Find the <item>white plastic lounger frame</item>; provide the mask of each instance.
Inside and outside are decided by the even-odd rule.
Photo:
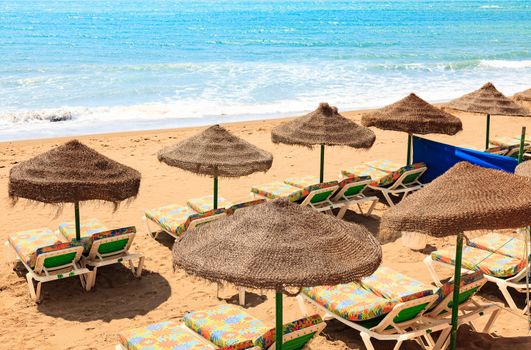
[[[375,350],[370,338],[372,338],[383,341],[395,341],[396,344],[392,350],[398,350],[404,341],[410,340],[414,340],[424,349],[441,349],[446,340],[442,333],[436,344],[431,335],[432,333],[444,330],[448,330],[448,335],[450,326],[447,320],[433,320],[428,323],[423,323],[422,313],[410,321],[406,321],[399,324],[394,323],[393,319],[403,310],[415,306],[427,303],[427,309],[437,298],[438,296],[432,295],[401,303],[395,305],[393,309],[381,320],[379,324],[369,329],[358,323],[346,319],[330,311],[301,292],[297,297],[300,310],[304,315],[308,315],[307,309],[304,303],[305,299],[317,308],[325,313],[324,320],[333,318],[354,329],[360,332],[361,337],[367,350]]]
[[[376,190],[381,191],[385,198],[387,202],[391,207],[395,205],[391,199],[390,195],[396,195],[403,194],[404,199],[408,194],[417,190],[421,189],[424,185],[418,180],[427,169],[425,166],[421,168],[409,170],[405,172],[389,187],[381,187],[377,186],[369,185],[370,188]],[[417,174],[417,175],[414,181],[408,183],[404,183],[407,177]]]
[[[140,253],[130,253],[129,250],[136,234],[135,232],[104,238],[93,241],[89,255],[81,257],[81,266],[85,267],[89,266],[93,268],[91,272],[87,277],[86,286],[87,291],[89,291],[94,287],[98,268],[101,267],[113,264],[121,263],[127,261],[129,265],[129,268],[135,277],[139,278],[143,269],[144,259],[144,255]],[[100,246],[104,244],[116,241],[124,240],[125,239],[129,240],[128,241],[123,249],[104,254],[99,253]],[[138,264],[135,268],[133,261],[138,259]]]
[[[82,286],[86,288],[85,280],[83,275],[91,273],[87,268],[80,268],[77,264],[82,256],[83,250],[82,246],[67,248],[63,249],[39,254],[36,260],[35,267],[32,269],[18,254],[14,246],[7,241],[4,245],[11,246],[15,252],[18,260],[24,265],[28,272],[27,271],[26,277],[31,297],[38,304],[41,300],[41,295],[42,283],[53,281],[69,277],[79,276]],[[44,265],[45,260],[50,257],[65,255],[65,254],[75,253],[75,256],[70,263],[52,268],[46,268]],[[37,286],[35,287],[33,280],[37,281]]]
[[[143,214],[142,219],[146,225],[148,235],[155,239],[157,238],[160,232],[164,232],[176,239],[180,237],[175,234],[167,230],[163,227],[149,218]],[[226,216],[225,212],[209,216],[203,217],[198,218],[192,221],[187,229],[188,230],[192,229],[196,227],[205,223],[219,219]],[[158,226],[160,230],[156,231],[152,231],[149,222],[151,221]]]
[[[329,211],[334,208],[334,204],[331,200],[332,196],[335,194],[339,187],[338,185],[317,189],[310,192],[303,200],[300,205],[303,206],[308,206],[320,212],[325,211]],[[330,192],[328,196],[322,200],[316,203],[312,203],[312,199],[318,195],[322,194],[323,193]]]
[[[361,214],[369,216],[370,216],[375,206],[378,201],[378,197],[374,196],[369,196],[369,197],[364,194],[366,187],[370,184],[372,180],[369,179],[350,183],[344,186],[335,194],[331,200],[333,204],[337,207],[341,208],[337,215],[338,219],[342,219],[350,205],[356,204]],[[365,186],[361,191],[354,195],[346,197],[345,195],[351,188],[358,186]],[[361,207],[361,203],[372,201],[371,205],[368,210],[365,214],[364,213]]]
[[[508,288],[512,288],[521,293],[526,293],[527,289],[527,286],[525,281],[527,268],[523,268],[520,272],[515,275],[505,279],[484,274],[485,279],[488,281],[496,284],[504,297],[510,309],[517,311],[523,314],[528,313],[528,306],[526,306],[522,309],[518,308],[514,300],[510,294]],[[433,263],[436,263],[442,266],[451,267],[453,268],[454,265],[444,263],[444,262],[433,260],[429,254],[424,260],[425,265],[426,265],[434,283],[439,287],[441,284],[440,279],[434,268]],[[462,268],[463,273],[470,270]],[[529,263],[528,268],[531,266]]]

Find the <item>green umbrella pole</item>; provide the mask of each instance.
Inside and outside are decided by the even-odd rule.
[[[407,154],[407,158],[406,165],[411,165],[411,160],[412,142],[412,134],[410,133],[408,133],[408,137]]]
[[[283,330],[283,297],[282,292],[277,291],[276,294],[275,298],[276,304],[276,341],[275,339],[276,345],[276,350],[282,350]]]
[[[461,273],[462,254],[463,234],[461,231],[457,236],[457,241],[455,257],[454,287],[453,291],[452,310],[452,326],[451,333],[450,350],[456,350],[456,341],[458,326],[458,318],[459,296]]]
[[[320,183],[323,183],[324,181],[324,154],[325,146],[323,145],[321,145],[320,158]]]
[[[485,150],[488,150],[490,147],[490,114],[487,114],[486,123],[486,141]]]
[[[213,209],[217,209],[218,207],[218,177],[216,176],[214,176],[214,187],[213,204]]]
[[[524,148],[526,133],[526,127],[524,126],[521,131],[520,145],[518,157],[518,163],[521,163],[523,159],[524,152]]]
[[[78,242],[81,238],[80,218],[79,207],[79,202],[75,202],[74,206],[75,208],[75,223],[76,235],[76,239]]]

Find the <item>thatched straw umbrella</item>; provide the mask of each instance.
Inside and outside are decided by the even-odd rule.
[[[76,140],[72,140],[67,143],[21,163],[13,167],[10,172],[8,190],[10,197],[15,203],[19,197],[48,204],[60,205],[64,203],[74,203],[75,213],[76,239],[80,240],[80,229],[79,202],[84,201],[98,200],[111,202],[116,206],[122,201],[136,196],[139,189],[141,176],[139,172],[106,157]]]
[[[285,289],[291,287],[297,288],[348,283],[373,273],[381,263],[382,253],[379,243],[366,229],[359,225],[346,222],[330,216],[324,216],[307,207],[302,207],[281,199],[242,209],[230,217],[197,228],[193,235],[185,235],[173,246],[173,264],[190,274],[204,278],[214,282],[228,282],[240,286],[261,289],[274,289],[276,293],[276,348],[281,350],[282,338],[282,293],[291,294]]]
[[[455,349],[455,339],[457,330],[458,302],[461,268],[463,236],[463,231],[487,229],[502,229],[528,226],[531,222],[531,180],[524,177],[516,176],[502,171],[483,168],[464,162],[460,162],[422,189],[407,197],[400,203],[383,214],[381,226],[382,230],[423,232],[433,236],[439,237],[457,234],[452,315],[452,335],[451,339],[452,349]]]
[[[531,88],[524,91],[518,93],[514,95],[512,99],[517,103],[524,107],[524,108],[531,109]]]
[[[218,201],[218,177],[240,177],[261,171],[266,172],[271,167],[273,158],[271,154],[234,135],[219,125],[214,125],[199,133],[174,145],[167,147],[158,152],[158,161],[201,175],[213,176],[214,180],[214,209],[217,209]]]
[[[486,144],[485,149],[490,148],[490,116],[493,115],[516,116],[527,116],[530,112],[523,107],[517,104],[509,98],[505,96],[499,91],[495,87],[492,83],[488,82],[479,89],[447,103],[445,106],[452,109],[468,112],[479,113],[486,114]]]
[[[531,161],[527,161],[520,163],[515,169],[515,174],[520,176],[531,177]]]
[[[325,103],[321,103],[316,110],[306,115],[278,126],[272,130],[272,142],[311,147],[315,145],[320,145],[321,149],[320,160],[320,182],[324,182],[324,146],[346,146],[354,148],[362,148],[366,149],[371,148],[375,140],[375,134],[369,129],[359,125],[339,114],[337,108]]]
[[[435,107],[417,96],[413,92],[408,96],[397,102],[375,111],[362,116],[362,124],[366,126],[373,126],[385,130],[389,130],[400,131],[408,133],[407,164],[409,165],[411,161],[411,152],[412,134],[430,134],[434,133],[441,134],[453,135],[462,130],[462,124],[460,119]]]

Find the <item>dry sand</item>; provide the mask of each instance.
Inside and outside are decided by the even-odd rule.
[[[170,259],[171,239],[164,234],[157,242],[147,236],[141,218],[144,209],[171,203],[185,203],[187,199],[212,193],[212,182],[210,178],[197,176],[159,163],[155,155],[159,149],[196,133],[200,128],[86,136],[78,139],[104,154],[139,170],[143,176],[140,194],[135,201],[113,213],[110,205],[85,204],[81,208],[81,218],[97,217],[110,227],[136,225],[139,231],[132,250],[143,252],[147,258],[141,280],[137,280],[122,266],[104,268],[100,270],[95,290],[83,293],[78,279],[67,279],[44,284],[44,302],[37,306],[30,300],[23,269],[20,265],[15,273],[7,264],[10,255],[1,254],[0,275],[0,349],[111,349],[117,341],[117,332],[169,319],[180,321],[185,312],[216,305],[222,302],[237,302],[237,290],[227,286],[221,293],[221,301],[217,299],[215,285],[188,277],[181,271],[173,271]],[[220,195],[233,200],[248,198],[251,185],[303,174],[318,174],[319,150],[271,144],[269,131],[281,120],[228,124],[227,128],[239,136],[273,153],[274,161],[271,171],[237,179],[220,179]],[[65,142],[67,138],[44,140],[0,143],[0,183],[3,193],[0,203],[2,213],[0,239],[5,240],[11,232],[46,226],[54,228],[61,222],[73,219],[73,208],[69,206],[56,218],[54,208],[20,203],[11,208],[7,195],[8,170],[17,163]],[[466,327],[461,328],[459,334],[459,349],[531,349],[531,336],[525,318],[504,310],[489,334],[478,333]],[[404,163],[406,148],[406,134],[376,130],[377,139],[370,152],[344,148],[326,148],[326,179],[335,179],[342,168],[375,158],[385,158]],[[452,237],[447,239],[429,239],[429,247],[423,252],[414,252],[402,246],[399,240],[383,245],[384,264],[428,283],[430,278],[422,260],[429,251],[451,244],[456,240]],[[330,321],[323,334],[310,344],[309,349],[364,349],[358,333],[334,321]],[[454,137],[429,135],[429,138],[453,144],[465,144],[481,147],[484,143],[484,117],[475,115],[461,115],[465,130]],[[248,296],[248,312],[272,325],[274,318],[274,296],[269,292],[262,298],[257,292]],[[530,131],[531,120],[523,118],[492,117],[491,135],[517,135],[525,124]],[[371,217],[362,217],[350,212],[345,219],[363,224],[373,233],[377,235],[380,218],[387,206],[379,202]],[[479,300],[505,306],[496,286],[488,285],[480,292]],[[294,298],[285,298],[285,320],[299,318],[300,313]],[[391,342],[376,342],[377,349],[392,349]],[[414,342],[403,344],[403,349],[419,349]],[[359,122],[361,112],[344,114]],[[524,301],[522,295],[515,295],[521,306]],[[445,270],[447,277],[452,271]]]

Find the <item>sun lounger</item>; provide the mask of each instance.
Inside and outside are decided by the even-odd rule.
[[[252,187],[251,192],[253,195],[270,199],[285,198],[292,202],[296,202],[304,206],[306,205],[319,211],[330,211],[333,207],[333,203],[329,200],[339,187],[337,181],[333,181],[315,184],[302,188],[296,187],[280,181],[277,181],[266,184],[259,185]]]
[[[358,330],[367,349],[374,350],[371,339],[396,341],[395,350],[399,349],[402,343],[407,340],[417,341],[423,348],[432,349],[445,349],[451,328],[450,319],[446,317],[454,285],[436,289],[386,267],[380,267],[372,276],[362,279],[361,283],[353,283],[331,287],[306,288],[298,297],[299,305],[302,312],[306,314],[305,299],[325,313],[325,318],[334,318],[354,329]],[[487,323],[487,328],[491,326],[497,314],[497,309],[492,306],[482,306],[474,304],[475,308],[461,315],[459,320],[460,324],[470,322],[487,312],[491,312],[492,316]],[[476,291],[486,281],[482,279],[463,279],[460,290],[460,299],[463,305],[470,302],[473,294],[470,290]],[[438,331],[442,331],[436,344],[430,335]]]
[[[263,322],[249,314],[242,309],[232,305],[222,305],[210,309],[187,313],[184,317],[184,324],[180,325],[171,321],[164,322],[124,332],[119,335],[120,344],[116,346],[117,350],[129,349],[142,349],[142,344],[148,344],[153,349],[189,349],[198,350],[223,349],[227,350],[246,349],[275,349],[275,329],[266,326]],[[314,315],[284,325],[283,345],[285,349],[301,349],[314,337],[321,332],[326,325],[318,315]]]
[[[106,226],[96,218],[92,218],[90,219],[81,221],[80,226],[80,231],[81,243],[84,247],[84,251],[85,255],[89,251],[91,242],[90,241],[92,235],[96,233],[108,230]],[[61,223],[59,226],[59,231],[62,235],[67,241],[75,241],[76,237],[76,230],[74,221],[68,221],[70,222]]]
[[[419,179],[427,169],[426,165],[423,162],[402,167],[396,171],[394,171],[385,176],[373,181],[369,184],[369,188],[382,192],[383,195],[390,206],[395,206],[390,196],[394,196],[403,195],[402,199],[406,197],[408,194],[420,189],[424,186],[419,180]]]
[[[360,204],[366,202],[372,202],[370,207],[365,215],[370,215],[378,199],[377,197],[373,196],[368,197],[363,192],[371,181],[369,176],[361,177],[352,176],[341,180],[338,184],[338,188],[335,193],[334,192],[330,199],[330,209],[340,208],[337,217],[341,219],[343,217],[350,205],[356,204],[361,213],[364,214]],[[312,176],[304,176],[300,177],[294,177],[286,179],[284,182],[290,185],[300,188],[308,187],[319,183],[319,178]]]
[[[264,198],[258,198],[260,199],[255,199],[248,201],[244,201],[236,203],[226,209],[227,213],[227,215],[232,215],[240,209],[241,209],[252,206],[261,204],[266,202],[267,200]]]
[[[83,276],[90,273],[89,269],[79,267],[78,263],[81,257],[84,247],[76,243],[62,242],[59,236],[47,227],[15,233],[9,236],[6,245],[11,245],[19,259],[28,271],[26,277],[31,297],[37,303],[41,301],[41,287],[42,283],[64,278],[79,276],[83,286],[85,286]],[[36,288],[32,280],[37,282]]]
[[[87,276],[86,289],[89,290],[94,287],[98,268],[113,264],[128,262],[130,269],[135,277],[140,277],[142,271],[144,259],[144,255],[140,253],[132,253],[128,251],[136,235],[136,227],[126,227],[122,228],[99,232],[92,235],[90,240],[91,244],[88,255],[82,257],[81,262],[81,266],[86,267],[92,267],[91,273]],[[133,261],[138,260],[136,268]]]
[[[514,137],[499,136],[493,138],[488,141],[495,147],[490,147],[486,152],[517,158],[520,151],[520,136]],[[524,153],[531,150],[531,145],[530,140],[524,140]]]
[[[203,197],[193,198],[187,201],[187,205],[195,211],[198,212],[205,212],[213,210],[213,195],[208,195]],[[234,203],[222,197],[218,197],[218,208],[226,208],[231,207]]]
[[[163,207],[146,211],[142,219],[145,222],[148,233],[152,238],[156,239],[161,231],[153,232],[150,227],[149,221],[156,223],[162,231],[175,238],[177,238],[188,230],[194,228],[199,225],[218,219],[226,215],[225,209],[218,209],[209,211],[202,213],[198,213],[189,207],[188,206],[172,205],[168,205]]]
[[[524,306],[524,310],[520,310],[516,305],[507,288],[512,288],[519,292],[523,292],[527,291],[525,282],[526,268],[526,259],[513,257],[486,250],[481,249],[471,246],[463,246],[462,266],[462,270],[479,271],[483,272],[487,281],[496,283],[510,308],[514,310],[527,311]],[[455,252],[455,248],[451,247],[433,252],[423,260],[426,265],[435,284],[441,285],[440,280],[434,268],[433,262],[445,265],[449,267],[454,265]],[[477,239],[478,245],[485,245],[486,239]],[[498,247],[497,251],[504,252],[509,251],[509,246],[506,250]]]

